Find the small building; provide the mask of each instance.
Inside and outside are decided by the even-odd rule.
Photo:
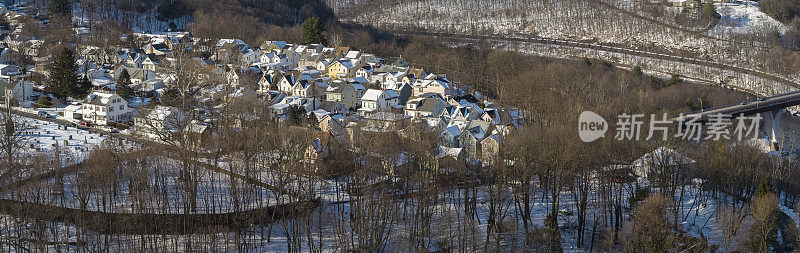
[[[439,136],[441,140],[441,143],[443,146],[455,148],[459,147],[459,137],[461,134],[461,130],[457,125],[453,125],[445,128],[442,131]]]
[[[305,159],[313,161],[318,159],[327,158],[330,154],[330,147],[332,136],[330,132],[317,130],[314,133],[313,139],[307,148],[304,155]]]
[[[83,105],[83,110],[82,112],[83,120],[98,125],[106,125],[111,122],[121,122],[128,121],[133,110],[128,106],[128,102],[119,95],[102,91],[96,91],[88,95]]]
[[[689,8],[697,8],[701,5],[700,4],[698,1],[694,0],[669,0],[672,5],[672,6],[676,7]]]
[[[153,71],[141,68],[137,68],[127,67],[121,66],[115,70],[113,75],[114,79],[119,79],[122,72],[127,71],[129,75],[132,84],[136,84],[147,81],[157,78],[157,74]]]
[[[363,97],[366,91],[365,87],[362,84],[354,82],[346,82],[340,85],[340,99],[342,104],[347,108],[354,111],[362,106],[361,98]]]
[[[322,117],[320,119],[317,127],[323,131],[330,132],[333,137],[338,137],[345,134],[345,129],[343,124],[341,120],[335,118],[329,114]]]
[[[682,167],[689,166],[697,162],[685,156],[672,149],[664,147],[659,147],[659,148],[642,156],[633,162],[634,170],[634,175],[651,180],[655,177],[663,172],[681,168]]]
[[[482,147],[481,142],[488,136],[492,129],[491,130],[492,125],[488,122],[480,120],[474,120],[469,122],[462,132],[458,139],[459,147],[462,148],[465,156],[470,159],[480,159],[483,146]]]
[[[20,67],[12,65],[0,64],[0,79],[2,79],[8,82],[9,82],[30,76],[30,74],[24,73]]]
[[[139,135],[150,137],[154,137],[162,135],[168,131],[177,131],[181,129],[179,125],[180,121],[184,119],[184,114],[180,109],[173,107],[157,105],[151,108],[145,108],[141,110],[133,117],[134,125],[134,129]]]
[[[19,80],[11,81],[11,84],[5,80],[0,79],[0,86],[5,92],[1,94],[4,99],[7,94],[9,95],[18,102],[21,103],[28,101],[32,101],[34,99],[33,92],[33,84],[27,81]]]
[[[501,135],[495,134],[488,137],[481,141],[481,160],[488,164],[494,164],[498,159],[498,154],[500,146],[501,140]]]
[[[422,79],[418,79],[412,83],[413,89],[413,96],[423,96],[423,94],[432,93],[439,94],[441,97],[446,98],[454,94],[454,89],[452,84],[446,79],[432,74]]]
[[[436,97],[431,97],[427,98],[413,98],[408,100],[405,105],[404,114],[411,117],[419,118],[432,116],[436,116],[441,114],[445,107],[445,102],[440,99]]]
[[[331,64],[327,67],[327,74],[330,78],[334,79],[345,78],[350,78],[355,76],[356,72],[363,65],[360,61],[351,59],[349,60],[342,60],[336,61]]]
[[[212,138],[212,134],[211,127],[208,125],[196,120],[192,120],[192,121],[188,123],[184,129],[186,135],[190,142],[194,143],[199,146],[208,146],[211,142]]]
[[[82,105],[79,103],[75,103],[77,104],[73,104],[66,106],[60,114],[60,116],[66,119],[71,120],[82,120],[83,118],[82,111],[83,113]]]

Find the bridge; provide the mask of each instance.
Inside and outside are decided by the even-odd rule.
[[[739,104],[725,106],[702,110],[680,115],[671,119],[675,122],[681,125],[690,121],[697,122],[706,122],[715,115],[724,115],[730,117],[737,117],[748,116],[758,114],[765,114],[770,116],[771,123],[770,130],[770,139],[773,145],[773,149],[777,149],[778,141],[776,135],[779,129],[779,120],[781,115],[787,111],[786,108],[800,105],[800,91],[797,91],[773,96],[760,98],[753,101],[746,101]]]

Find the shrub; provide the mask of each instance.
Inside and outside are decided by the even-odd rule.
[[[37,101],[37,105],[39,105],[41,107],[51,107],[52,105],[52,99],[48,96],[41,96]]]

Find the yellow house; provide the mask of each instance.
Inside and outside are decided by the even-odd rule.
[[[331,133],[327,131],[316,130],[312,142],[308,146],[305,153],[305,159],[311,160],[315,160],[324,158],[328,157],[330,153],[330,149],[329,145],[331,141],[332,137]]]
[[[276,50],[279,51],[283,50],[287,45],[288,44],[284,41],[267,41],[260,47],[262,51],[266,53],[271,52]]]
[[[342,61],[337,61],[331,64],[327,68],[327,74],[330,78],[335,79],[346,78],[354,76],[358,66],[358,64],[352,61],[348,60],[344,60]]]

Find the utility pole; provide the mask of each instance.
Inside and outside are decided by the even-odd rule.
[[[7,112],[5,125],[5,136],[7,143],[6,144],[7,162],[6,166],[10,169],[13,163],[13,157],[11,152],[13,148],[12,145],[12,136],[14,135],[15,129],[14,120],[13,122],[10,103],[13,89],[9,89],[8,84],[5,88],[5,100]]]
[[[314,81],[310,83],[312,87],[312,113],[315,109],[316,111],[316,84],[317,86],[316,81]]]
[[[7,111],[8,116],[10,119],[11,115],[11,108],[10,103],[13,89],[9,89],[10,83],[7,84],[9,85],[5,87],[5,100]]]

